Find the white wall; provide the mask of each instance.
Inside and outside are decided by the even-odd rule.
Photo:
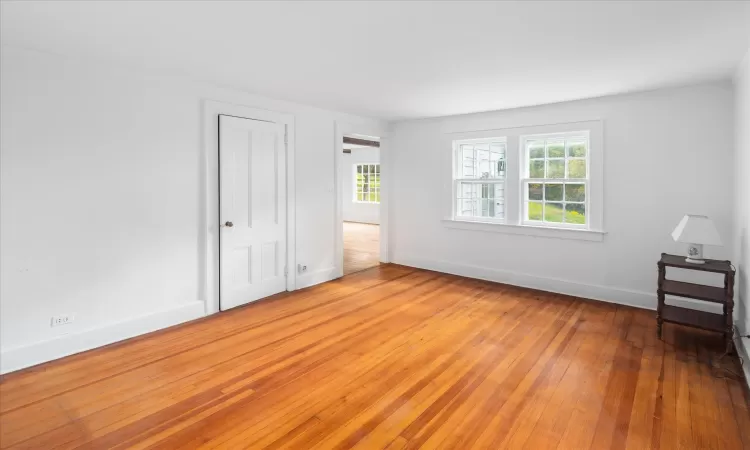
[[[393,188],[391,231],[392,260],[400,263],[644,307],[656,307],[657,262],[661,252],[684,253],[684,246],[672,241],[670,233],[685,213],[707,214],[713,219],[726,245],[722,247],[706,247],[705,253],[708,258],[732,258],[733,120],[731,83],[726,82],[676,89],[663,90],[497,112],[397,123],[391,133]],[[451,148],[449,132],[482,130],[594,120],[604,120],[604,228],[607,233],[602,243],[448,228],[440,220],[450,215]]]
[[[736,73],[735,80],[735,150],[735,171],[734,204],[735,234],[733,243],[735,248],[734,261],[737,270],[736,291],[737,311],[736,318],[741,334],[750,334],[750,271],[750,182],[748,178],[750,174],[750,50],[748,50]]]
[[[380,204],[364,203],[359,203],[354,201],[354,166],[357,164],[379,164],[380,160],[380,149],[371,147],[354,148],[350,154],[346,153],[342,155],[342,160],[343,174],[342,179],[343,185],[342,189],[343,193],[343,217],[345,221],[349,221],[376,224],[380,224]]]
[[[297,262],[308,265],[310,280],[298,277],[298,287],[334,269],[334,121],[382,126],[380,122],[174,78],[156,76],[35,52],[2,46],[0,81],[1,116],[0,245],[0,369],[4,372],[203,315],[205,310],[205,223],[202,101],[214,100],[294,114],[296,127]],[[51,328],[50,317],[68,312],[77,316],[72,324]]]

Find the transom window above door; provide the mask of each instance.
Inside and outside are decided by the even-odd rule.
[[[479,219],[493,221],[503,221],[505,217],[506,150],[506,143],[505,138],[486,138],[458,141],[454,141],[454,171],[453,184],[455,216],[467,219]]]
[[[380,164],[355,164],[354,171],[355,176],[354,179],[355,183],[354,190],[354,202],[365,203],[380,203]]]

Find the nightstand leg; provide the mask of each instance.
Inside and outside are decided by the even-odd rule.
[[[662,331],[663,323],[662,314],[663,308],[665,301],[665,295],[662,289],[663,284],[665,280],[665,268],[660,262],[658,265],[658,276],[657,297],[658,301],[657,306],[657,335],[660,340],[662,337]]]
[[[734,289],[734,272],[729,272],[725,277],[725,287],[726,298],[724,306],[725,331],[724,335],[726,343],[726,354],[733,354],[733,315],[734,303],[733,299]]]
[[[725,333],[726,348],[725,351],[726,354],[731,355],[733,354],[733,343],[732,334],[731,332],[729,333]]]

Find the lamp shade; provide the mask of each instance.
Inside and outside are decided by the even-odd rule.
[[[722,245],[720,237],[713,222],[707,216],[701,215],[691,215],[689,214],[684,216],[680,222],[672,233],[674,241],[694,244],[717,245]]]

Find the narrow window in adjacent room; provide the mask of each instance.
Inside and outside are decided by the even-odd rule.
[[[355,178],[354,201],[361,203],[380,203],[380,164],[355,164]]]

